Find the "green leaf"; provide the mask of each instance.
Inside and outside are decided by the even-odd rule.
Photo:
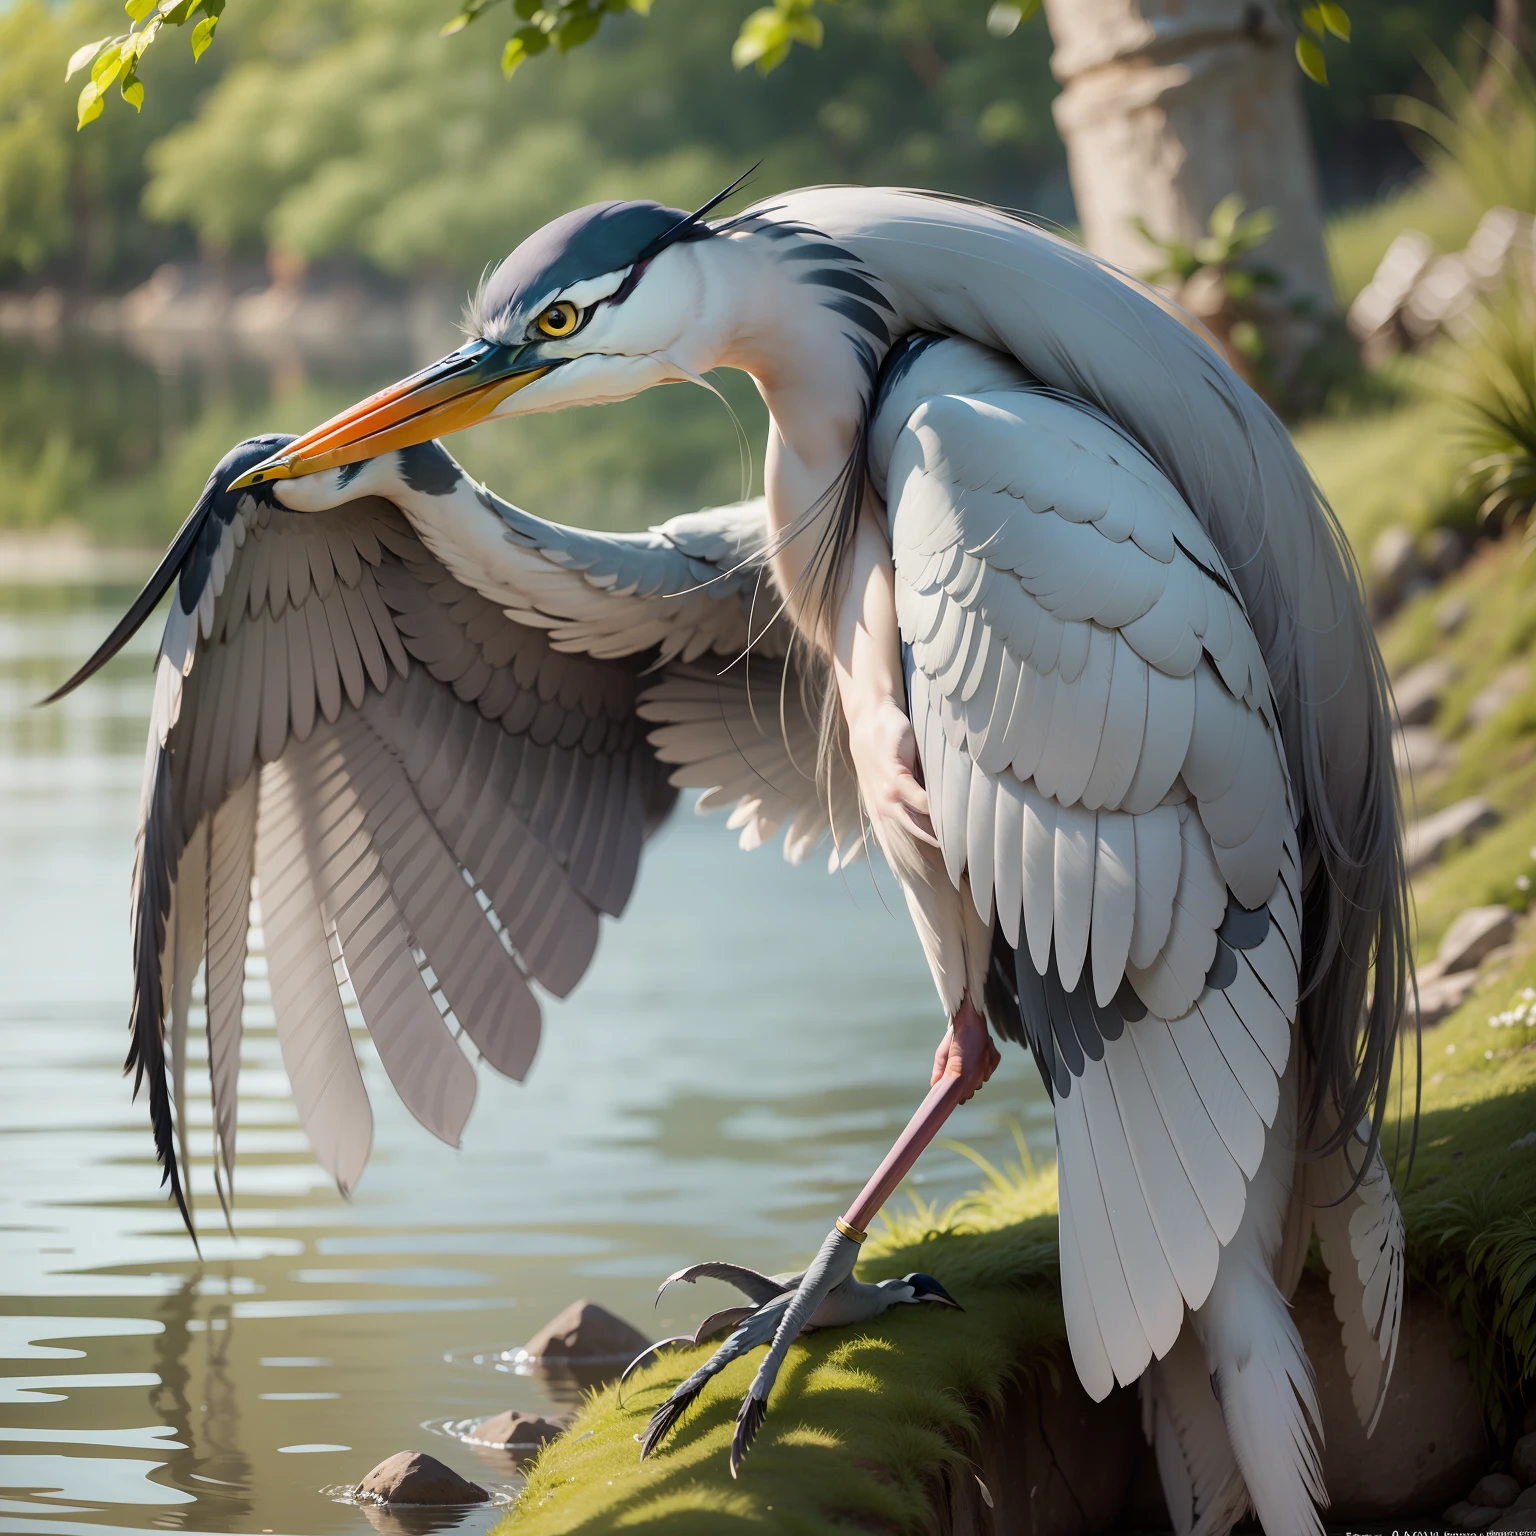
[[[104,86],[115,77],[120,67],[120,58],[123,44],[127,38],[111,40],[101,51],[91,68],[91,80]],[[103,79],[110,68],[112,74]]]
[[[1213,210],[1208,223],[1208,228],[1211,235],[1219,240],[1225,241],[1231,238],[1245,207],[1245,201],[1239,193],[1234,192],[1221,199]]]
[[[589,12],[584,15],[577,15],[559,27],[556,36],[559,51],[563,54],[589,40],[598,30],[601,23],[601,14]]]
[[[160,0],[159,9],[166,22],[171,25],[180,27],[186,23],[197,6],[199,0]]]
[[[1319,3],[1316,8],[1321,14],[1323,22],[1328,32],[1343,41],[1348,42],[1351,36],[1351,27],[1348,15],[1342,6],[1336,3],[1329,3]]]
[[[217,14],[205,16],[196,23],[191,34],[191,46],[195,61],[199,59],[210,44],[219,19]]]
[[[121,85],[121,93],[124,99],[137,111],[141,111],[144,98],[144,87],[131,70],[124,75]]]
[[[531,21],[541,8],[541,0],[513,0],[513,8],[516,15],[524,21]]]
[[[743,22],[732,48],[732,64],[738,71],[754,64],[763,75],[770,72],[788,55],[792,42],[788,26],[788,20],[783,11],[775,7],[764,7],[750,14]]]
[[[77,106],[77,131],[101,115],[103,109],[102,90],[93,79],[87,83],[80,93]]]
[[[501,66],[504,77],[509,79],[528,57],[528,51],[519,35],[508,39],[502,55]]]
[[[820,48],[824,40],[824,27],[819,17],[808,12],[798,15],[792,15],[786,19],[786,30],[791,39],[813,48]]]
[[[440,28],[440,36],[445,38],[463,30],[474,18],[471,12],[466,11],[460,13]]]
[[[135,62],[142,57],[154,41],[163,24],[162,18],[156,14],[151,20],[148,25],[130,36],[123,49],[123,57],[131,75]]]
[[[102,46],[110,40],[107,36],[79,47],[70,57],[67,65],[66,82],[79,70],[92,61]]]
[[[140,21],[156,7],[156,0],[125,0],[125,12],[135,22]]]
[[[1304,74],[1320,85],[1327,85],[1328,81],[1326,65],[1322,49],[1312,37],[1299,37],[1296,42],[1295,49],[1297,61]]]
[[[1325,35],[1326,25],[1321,6],[1317,4],[1310,4],[1302,8],[1299,18],[1302,26],[1320,38]]]
[[[644,16],[649,15],[651,8],[652,0],[628,0],[628,8]]]

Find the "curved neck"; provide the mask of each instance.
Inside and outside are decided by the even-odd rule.
[[[707,289],[718,283],[732,318],[714,363],[749,372],[767,405],[771,420],[765,463],[765,486],[771,529],[776,536],[799,530],[774,558],[775,573],[784,592],[795,592],[836,503],[829,494],[844,472],[864,424],[872,387],[869,358],[882,358],[890,338],[868,337],[828,301],[846,297],[843,291],[814,280],[838,264],[795,256],[813,242],[804,237],[772,238],[751,230],[709,242],[701,248]]]

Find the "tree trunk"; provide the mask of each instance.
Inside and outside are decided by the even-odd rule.
[[[1158,265],[1159,254],[1131,226],[1139,216],[1155,236],[1193,242],[1204,234],[1216,203],[1236,191],[1250,210],[1273,209],[1279,225],[1254,260],[1278,274],[1288,298],[1303,298],[1326,310],[1333,307],[1317,184],[1289,28],[1281,20],[1274,0],[1044,0],[1055,47],[1051,67],[1065,88],[1054,104],[1056,121],[1068,151],[1070,176],[1086,245],[1129,273],[1139,275]]]

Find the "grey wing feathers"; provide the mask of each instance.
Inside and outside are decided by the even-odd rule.
[[[523,1077],[537,1048],[541,1013],[532,982],[562,994],[577,982],[593,954],[600,914],[622,911],[634,882],[642,841],[674,800],[635,711],[653,651],[617,659],[556,651],[546,630],[519,623],[447,573],[392,504],[372,498],[317,515],[293,514],[247,494],[215,508],[212,546],[193,572],[204,584],[173,604],[159,662],[134,890],[137,976],[133,1059],[149,1079],[157,1145],[179,1200],[185,1152],[185,1037],[195,977],[203,967],[216,1144],[215,1181],[226,1208],[232,1190],[245,962],[254,882],[280,1044],[305,1129],[318,1158],[345,1191],[361,1176],[372,1144],[372,1114],[340,987],[349,982],[385,1072],[414,1115],[440,1138],[456,1143],[476,1096],[469,1047],[507,1076]]]
[[[599,657],[625,656],[656,649],[664,660],[694,660],[708,652],[737,655],[764,625],[752,622],[752,608],[763,566],[766,520],[762,500],[680,516],[642,534],[604,535],[546,522],[471,484],[453,465],[454,483],[434,500],[443,529],[434,540],[434,552],[448,568],[521,623],[546,630],[556,650],[579,650]]]
[[[673,785],[704,790],[696,805],[701,814],[729,805],[728,827],[739,832],[739,845],[748,851],[764,845],[783,827],[785,859],[798,864],[829,833],[832,843],[828,864],[833,871],[857,858],[864,849],[863,822],[856,781],[844,754],[836,754],[826,786],[817,782],[820,692],[829,682],[824,666],[805,678],[795,662],[752,651],[726,668],[699,663],[673,666],[643,694],[638,713],[653,726],[650,737],[660,761],[672,767]]]
[[[1085,1386],[1098,1398],[1174,1346],[1186,1311],[1206,1300],[1222,1248],[1234,1236],[1276,1112],[1297,1006],[1300,872],[1295,814],[1266,669],[1241,601],[1212,543],[1176,491],[1126,437],[1094,411],[1004,378],[984,350],[952,339],[927,347],[905,377],[899,427],[878,417],[902,636],[911,649],[910,701],[935,827],[950,878],[996,926],[988,999],[1000,1029],[1028,1041],[1056,1103],[1063,1280],[1069,1339]]]

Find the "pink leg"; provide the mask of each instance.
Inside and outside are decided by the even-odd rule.
[[[999,1058],[982,1019],[967,995],[952,1025],[946,1064],[939,1070],[929,1093],[863,1190],[841,1219],[839,1228],[861,1235],[956,1108],[965,1101],[989,1078]],[[939,1057],[946,1057],[943,1046]]]

